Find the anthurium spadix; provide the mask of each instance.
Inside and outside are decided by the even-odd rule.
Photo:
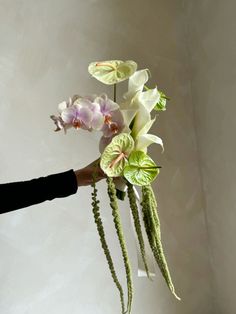
[[[101,82],[105,84],[110,85],[116,84],[127,79],[136,71],[137,67],[137,63],[131,60],[125,61],[126,62],[119,60],[110,60],[108,61],[91,62],[88,67],[88,72],[94,77]]]

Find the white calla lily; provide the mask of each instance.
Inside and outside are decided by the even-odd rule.
[[[147,151],[147,148],[150,144],[155,143],[161,145],[163,150],[163,145],[162,140],[158,137],[151,134],[147,134],[156,119],[156,115],[153,120],[150,113],[153,109],[160,99],[160,93],[156,88],[143,91],[144,85],[148,81],[149,75],[149,69],[144,69],[135,72],[129,79],[128,86],[128,92],[124,94],[124,102],[120,106],[123,115],[126,128],[133,138],[135,142],[135,149],[138,150]],[[133,120],[132,127],[130,125]]]
[[[164,151],[163,142],[161,138],[155,135],[151,134],[144,134],[142,135],[137,137],[136,141],[135,142],[135,150],[142,151],[146,153],[147,152],[147,148],[149,145],[154,143],[157,144],[161,145],[162,149],[162,153]]]
[[[150,70],[146,69],[142,69],[142,70],[137,71],[131,76],[130,76],[128,84],[128,92],[124,94],[124,98],[128,100],[134,97],[134,96],[137,92],[141,92],[143,89],[144,85],[148,80],[149,76],[148,71]]]
[[[160,98],[160,94],[156,87],[155,89],[150,89],[141,93],[138,94],[138,99],[139,103],[145,107],[148,111],[149,112],[151,112],[155,106],[158,101],[159,103]]]

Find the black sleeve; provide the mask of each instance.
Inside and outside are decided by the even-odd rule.
[[[0,184],[0,214],[26,207],[43,202],[47,200],[51,200],[55,198],[60,198],[69,196],[76,193],[78,188],[77,184],[76,175],[72,169],[65,172],[54,174],[44,177],[37,178],[27,181],[14,182],[8,183]]]

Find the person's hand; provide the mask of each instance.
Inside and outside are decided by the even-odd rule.
[[[74,171],[75,172],[78,186],[84,186],[91,185],[93,182],[93,175],[95,172],[95,180],[96,182],[101,180],[102,179],[107,178],[107,176],[100,167],[100,158],[97,159],[85,167]]]

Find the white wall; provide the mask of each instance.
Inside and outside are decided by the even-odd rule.
[[[87,66],[90,61],[106,59],[134,59],[141,67],[148,67],[153,74],[152,84],[157,83],[171,98],[167,112],[160,114],[154,130],[164,139],[165,153],[161,154],[160,148],[151,146],[150,153],[163,167],[155,187],[159,202],[159,209],[162,226],[162,237],[171,272],[177,291],[182,298],[181,302],[176,301],[169,292],[159,272],[153,283],[137,276],[137,265],[133,234],[131,230],[127,203],[122,204],[122,217],[133,269],[135,289],[133,313],[162,314],[187,314],[211,313],[211,280],[208,256],[207,240],[195,134],[193,120],[190,78],[185,32],[185,13],[180,1],[163,0],[155,1],[96,1],[60,0],[54,1],[0,0],[0,75],[1,113],[0,117],[1,157],[0,172],[1,182],[23,180],[84,166],[99,156],[96,134],[70,132],[66,137],[61,133],[55,134],[49,115],[55,113],[59,102],[75,93],[86,94],[109,90],[88,76]],[[107,267],[91,212],[90,187],[81,187],[76,195],[2,215],[0,219],[0,313],[5,314],[55,314],[75,313],[92,314],[120,313],[119,297]],[[107,203],[105,182],[100,182],[99,187],[103,216],[110,246],[124,286],[125,280],[122,261],[111,218],[111,212]]]
[[[223,1],[213,0],[187,1],[185,7],[188,18],[188,44],[190,56],[192,91],[192,98],[195,115],[203,186],[205,198],[205,205],[211,252],[211,261],[214,277],[214,314],[229,314],[236,313],[235,290],[236,274],[235,270],[236,258],[235,241],[236,219],[235,213],[236,209],[236,185],[235,181],[236,173],[235,161],[236,157],[235,141],[234,137],[236,130],[235,117],[236,113],[235,99],[236,69],[235,65],[236,55],[235,29],[236,25],[235,15],[236,2],[232,0]]]

